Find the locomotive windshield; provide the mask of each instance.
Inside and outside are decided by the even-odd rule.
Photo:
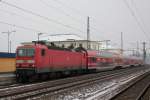
[[[30,56],[28,57],[34,56],[35,52],[34,48],[21,48],[19,49],[18,50],[17,55],[20,56]]]

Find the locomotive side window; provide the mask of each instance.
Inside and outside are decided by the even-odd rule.
[[[42,49],[41,52],[41,56],[45,56],[45,49]]]
[[[94,57],[93,56],[92,60],[95,64],[96,62],[96,58]]]

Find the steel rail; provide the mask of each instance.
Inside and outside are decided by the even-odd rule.
[[[118,71],[118,73],[115,72],[108,75],[108,73],[105,75],[101,76],[101,74],[98,74],[98,73],[94,75],[94,74],[90,76],[91,75],[84,77],[80,78],[78,77],[66,79],[58,80],[60,81],[45,82],[42,84],[37,84],[21,86],[8,89],[0,90],[0,96],[1,98],[14,99],[20,99],[27,98],[32,96],[36,96],[43,93],[56,91],[66,88],[67,88],[78,85],[87,83],[92,82],[98,80],[102,80],[103,78],[103,80],[107,78],[112,78],[113,75],[115,78],[115,74],[117,77],[117,75],[121,75],[121,73],[127,74],[126,71],[128,72],[132,72],[135,71],[135,69],[129,69],[127,70],[128,69],[124,70],[124,73],[122,69],[122,71]],[[138,69],[139,69],[141,68],[137,68],[136,70]],[[59,83],[56,83],[57,82]]]
[[[117,94],[113,97],[112,96],[111,100],[141,100],[141,98],[144,94],[150,85],[150,72],[148,73],[147,73],[144,75],[140,77],[139,77],[131,82],[130,82],[124,86],[124,88]]]

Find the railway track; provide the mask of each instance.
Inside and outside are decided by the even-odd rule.
[[[136,79],[132,81],[127,84],[126,85],[122,90],[123,91],[120,91],[117,95],[110,99],[113,100],[149,100],[150,98],[150,73],[146,73],[148,74],[143,75]]]
[[[2,88],[6,88],[16,84],[15,75],[12,73],[1,73],[0,76],[0,90]]]
[[[23,84],[18,83],[14,82],[14,83],[7,84],[0,86],[0,90],[9,88],[13,87],[22,86]]]
[[[146,87],[145,86],[145,91],[143,91],[143,93],[140,98],[139,100],[150,100],[150,85]]]
[[[39,100],[50,100],[48,99],[55,100],[75,100],[73,99],[81,100],[79,99],[84,100],[108,100],[116,93],[117,93],[118,90],[120,86],[122,86],[127,83],[136,78],[142,75],[146,75],[141,71],[137,71],[139,72],[133,71],[135,72],[129,72],[128,70],[128,72],[123,75],[124,74],[121,74],[118,76],[104,79],[95,81],[90,83],[88,83],[78,86],[73,87],[65,90],[61,90],[59,94],[58,90],[56,93],[46,94],[42,96],[39,96]],[[147,70],[146,73],[149,71],[150,71],[150,70]],[[37,99],[36,97],[35,99]]]
[[[116,77],[120,77],[120,76],[135,72],[141,70],[146,70],[146,67],[138,67],[136,68],[124,69],[112,71],[100,73],[92,74],[90,74],[82,76],[68,78],[57,80],[44,82],[40,83],[24,85],[22,86],[12,87],[8,88],[0,89],[0,98],[3,99],[19,99],[17,100],[30,98],[35,99],[36,97],[36,100],[39,96],[40,95],[47,94],[45,93],[51,94],[53,95],[58,93],[61,92],[69,90],[73,88],[78,88],[82,86],[84,86],[105,80],[111,79]]]

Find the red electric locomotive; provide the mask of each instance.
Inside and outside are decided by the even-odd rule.
[[[69,49],[64,48],[60,48],[53,45],[54,44],[49,45],[43,44],[45,43],[40,43],[34,42],[34,44],[28,45],[19,46],[16,51],[16,78],[20,81],[26,81],[31,77],[36,75],[41,76],[41,75],[46,73],[50,74],[59,72],[62,73],[67,73],[75,71],[82,71],[80,72],[87,70],[87,54],[85,50],[81,50],[73,51]]]

